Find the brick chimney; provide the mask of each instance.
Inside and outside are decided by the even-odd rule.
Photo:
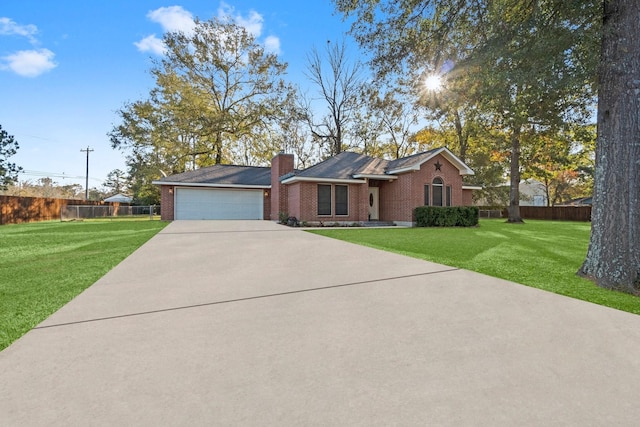
[[[281,183],[279,178],[284,175],[294,171],[294,155],[281,152],[271,160],[271,220],[277,220],[280,212],[288,212],[287,193],[287,187]]]

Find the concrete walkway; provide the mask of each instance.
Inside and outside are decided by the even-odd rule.
[[[515,426],[637,426],[640,419],[640,317],[465,271],[330,239],[264,221],[174,222],[78,297],[0,354],[0,426],[130,425],[135,426],[307,426]]]

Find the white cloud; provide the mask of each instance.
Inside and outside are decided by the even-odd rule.
[[[26,77],[36,77],[56,67],[57,65],[53,60],[55,54],[51,51],[47,49],[40,49],[36,50],[23,50],[9,55],[2,58],[7,63],[2,65],[2,69],[9,69],[19,75]]]
[[[193,15],[188,11],[179,6],[171,6],[169,7],[161,7],[148,13],[147,18],[154,22],[159,23],[165,32],[176,32],[180,31],[188,34],[192,34],[195,24]]]
[[[0,35],[16,35],[26,37],[33,44],[38,43],[34,36],[38,31],[36,26],[31,24],[25,25],[20,25],[11,19],[6,17],[0,17]]]
[[[138,42],[135,42],[134,45],[142,52],[151,52],[157,55],[162,55],[166,52],[166,48],[162,40],[158,38],[154,33],[142,39]]]
[[[148,12],[147,17],[148,19],[161,25],[164,32],[182,32],[189,35],[194,32],[195,22],[192,14],[180,6],[170,6],[168,7],[162,7]],[[162,40],[154,34],[142,38],[140,41],[134,43],[140,52],[151,52],[157,55],[164,55],[166,48]]]
[[[278,37],[274,36],[268,36],[267,38],[266,36],[264,43],[266,52],[273,53],[278,55],[281,53],[280,46],[280,40]]]
[[[253,10],[250,10],[249,15],[245,17],[235,13],[235,9],[231,6],[221,1],[218,11],[218,15],[220,19],[234,22],[238,25],[245,28],[250,34],[257,38],[261,35],[264,19],[259,13]]]
[[[189,34],[193,34],[195,23],[192,13],[179,6],[171,6],[169,7],[162,7],[148,12],[147,17],[148,19],[161,25],[164,32],[174,32],[179,31]],[[224,2],[221,2],[218,11],[218,17],[224,21],[232,22],[246,29],[248,33],[257,38],[262,34],[264,20],[263,16],[254,10],[250,10],[246,16],[237,13],[233,7]],[[140,52],[151,52],[157,55],[163,55],[166,51],[163,41],[154,34],[145,37],[134,44]],[[264,41],[264,45],[266,50],[271,53],[280,54],[280,39],[275,36],[268,36]]]
[[[263,21],[263,17],[258,13],[252,10],[246,18],[239,15],[236,16],[236,23],[241,26],[245,28],[249,33],[258,38],[262,32]]]

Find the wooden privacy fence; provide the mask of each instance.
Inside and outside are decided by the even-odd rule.
[[[521,218],[526,219],[561,220],[574,221],[591,221],[591,206],[554,206],[550,207],[528,206],[521,206],[520,208]]]
[[[108,203],[97,201],[91,201],[68,199],[45,198],[33,197],[9,196],[0,195],[0,225],[50,220],[60,220],[61,208],[68,205],[103,205]]]
[[[523,219],[557,220],[576,221],[591,221],[591,206],[555,206],[551,207],[531,206],[520,206],[520,214]],[[480,207],[480,217],[483,218],[508,218],[508,213],[507,208],[484,207]]]

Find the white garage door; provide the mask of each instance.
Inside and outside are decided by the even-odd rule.
[[[241,219],[263,219],[263,194],[262,190],[216,189],[199,189],[177,188],[175,202],[175,219],[180,220]]]

